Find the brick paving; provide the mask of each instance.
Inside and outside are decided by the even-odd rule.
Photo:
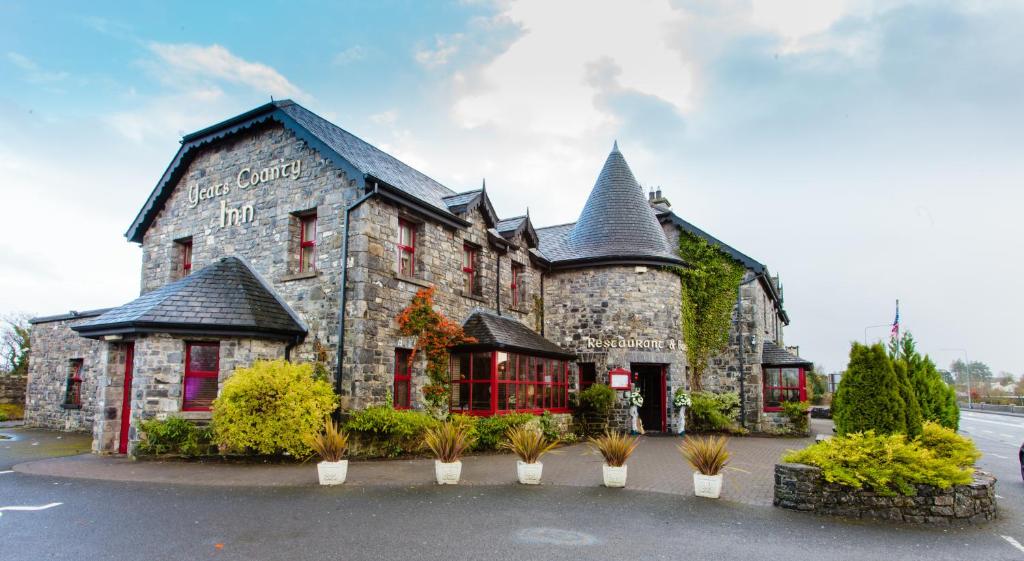
[[[85,454],[23,463],[14,467],[15,471],[33,475],[172,484],[229,486],[303,486],[316,484],[316,472],[312,464],[294,465],[246,465],[169,461],[135,461],[125,458]],[[786,438],[732,437],[728,445],[733,458],[726,471],[722,498],[727,501],[756,505],[770,505],[772,501],[774,465],[787,450],[801,448],[812,442],[814,438]],[[629,463],[627,490],[634,490],[693,496],[692,471],[675,448],[681,439],[667,436],[645,436]],[[415,486],[433,484],[433,461],[428,459],[350,462],[347,486]],[[544,457],[543,485],[601,486],[601,458],[584,444],[575,444]],[[462,478],[462,485],[512,485],[516,479],[515,457],[507,453],[465,457]],[[814,420],[811,433],[831,433],[831,423]]]

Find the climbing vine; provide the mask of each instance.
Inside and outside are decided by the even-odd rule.
[[[419,290],[410,304],[396,317],[401,335],[418,337],[409,359],[411,365],[418,351],[424,351],[427,361],[426,371],[429,382],[422,389],[425,403],[432,410],[439,413],[444,411],[448,401],[450,381],[448,373],[449,359],[448,348],[460,344],[477,342],[474,338],[466,336],[461,327],[433,309],[433,301],[434,287]]]
[[[690,267],[676,269],[682,281],[682,292],[683,338],[687,346],[687,354],[690,367],[690,391],[701,391],[704,374],[712,357],[725,349],[728,344],[732,312],[736,299],[737,290],[744,274],[744,267],[703,239],[682,231],[679,240],[679,255]]]

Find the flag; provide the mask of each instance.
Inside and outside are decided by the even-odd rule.
[[[891,334],[891,340],[897,340],[899,337],[899,302],[897,298],[896,303],[896,312],[894,321],[892,325]]]

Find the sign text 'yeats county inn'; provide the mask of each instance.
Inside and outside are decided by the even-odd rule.
[[[244,167],[237,173],[233,187],[229,182],[223,182],[204,187],[196,183],[189,185],[188,190],[189,208],[196,208],[200,202],[226,196],[235,188],[243,190],[283,178],[297,179],[301,173],[302,164],[301,160],[295,160],[259,169]],[[255,216],[255,210],[253,204],[245,204],[239,207],[229,207],[226,200],[220,199],[219,227],[234,226],[240,224],[252,222]]]

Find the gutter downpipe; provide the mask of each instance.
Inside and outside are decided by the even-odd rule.
[[[351,212],[368,200],[378,195],[378,183],[374,181],[373,191],[365,194],[346,207],[343,222],[343,244],[341,260],[342,265],[339,294],[338,336],[335,383],[335,393],[340,397],[342,393],[342,381],[344,353],[346,306],[347,263],[349,239],[349,219]],[[337,413],[340,414],[340,406]]]

